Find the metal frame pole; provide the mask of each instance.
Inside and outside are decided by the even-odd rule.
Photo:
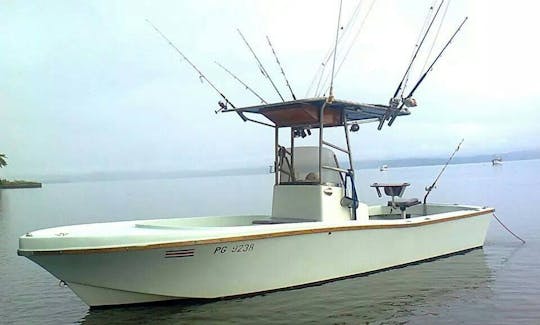
[[[279,131],[279,127],[276,126],[275,128],[275,132],[274,141],[275,139],[274,148],[274,163],[275,181],[275,185],[277,185],[279,184],[279,180],[280,168],[278,160],[278,155],[279,147],[278,143]]]
[[[349,131],[347,127],[347,118],[344,112],[343,113],[343,124],[345,132],[346,143],[347,147],[347,151],[349,160],[350,168],[352,170],[354,169],[353,166],[351,149],[349,135]]]
[[[292,126],[291,128],[290,140],[291,158],[290,167],[291,177],[291,181],[295,182],[296,181],[296,177],[294,167],[294,130]]]
[[[321,107],[319,114],[319,160],[319,172],[318,170],[319,176],[319,184],[323,185],[322,178],[322,152],[323,140],[324,120],[323,122],[324,116],[324,110],[326,106],[327,102],[326,100]]]
[[[356,196],[355,182],[354,178],[355,176],[352,158],[352,157],[349,134],[349,130],[347,127],[347,118],[345,114],[345,112],[343,112],[343,124],[345,132],[345,135],[349,161],[350,168],[349,169],[349,176],[351,179],[351,193],[352,199],[356,201],[354,203],[353,201],[353,206],[351,209],[351,214],[352,220],[356,220],[356,203],[357,199]],[[346,190],[345,188],[345,192],[346,194]]]

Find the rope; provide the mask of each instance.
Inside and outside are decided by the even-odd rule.
[[[511,231],[508,227],[506,227],[498,217],[493,212],[493,217],[498,221],[500,225],[516,238],[519,240],[524,244],[526,243],[525,240],[524,240]]]

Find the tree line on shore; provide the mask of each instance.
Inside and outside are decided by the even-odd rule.
[[[37,182],[31,182],[27,181],[19,180],[10,181],[5,179],[0,178],[0,188],[28,188],[41,187],[41,183]],[[5,153],[0,153],[0,168],[6,167],[7,165],[7,160],[6,162],[7,157]]]

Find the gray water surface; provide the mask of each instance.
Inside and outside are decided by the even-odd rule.
[[[273,175],[207,177],[166,180],[146,180],[44,184],[43,189],[0,190],[0,324],[85,324],[270,323],[298,323],[349,324],[369,323],[452,324],[540,324],[540,224],[537,204],[540,200],[540,160],[508,162],[494,168],[489,164],[450,165],[429,199],[433,202],[460,203],[495,207],[497,216],[509,227],[527,241],[524,246],[493,220],[483,249],[406,267],[295,290],[282,291],[251,297],[200,303],[124,307],[111,309],[91,310],[68,289],[57,285],[59,281],[31,261],[16,255],[18,237],[28,231],[61,225],[125,220],[213,215],[266,214],[270,212]],[[370,184],[374,182],[406,181],[412,183],[404,197],[423,197],[425,186],[430,185],[442,166],[399,168],[390,167],[389,171],[359,170],[356,175],[360,199],[371,204],[380,202]]]

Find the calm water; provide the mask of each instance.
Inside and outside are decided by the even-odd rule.
[[[505,162],[503,166],[493,167],[489,164],[451,165],[430,197],[431,201],[494,206],[503,222],[528,242],[524,246],[493,221],[483,249],[426,263],[307,288],[273,293],[253,297],[198,304],[182,304],[90,310],[69,289],[58,287],[58,280],[35,264],[16,254],[18,236],[35,229],[70,224],[123,220],[192,216],[270,213],[272,175],[244,176],[188,179],[45,184],[43,189],[0,190],[0,324],[68,324],[72,323],[99,324],[113,323],[117,324],[236,323],[397,323],[426,324],[440,323],[493,324],[540,324],[540,226],[538,202],[540,195],[540,160]],[[432,182],[441,167],[390,168],[387,172],[360,170],[356,176],[362,200],[372,204],[378,201],[375,193],[368,185],[376,181],[407,181],[412,184],[404,197],[422,197],[424,187]]]

